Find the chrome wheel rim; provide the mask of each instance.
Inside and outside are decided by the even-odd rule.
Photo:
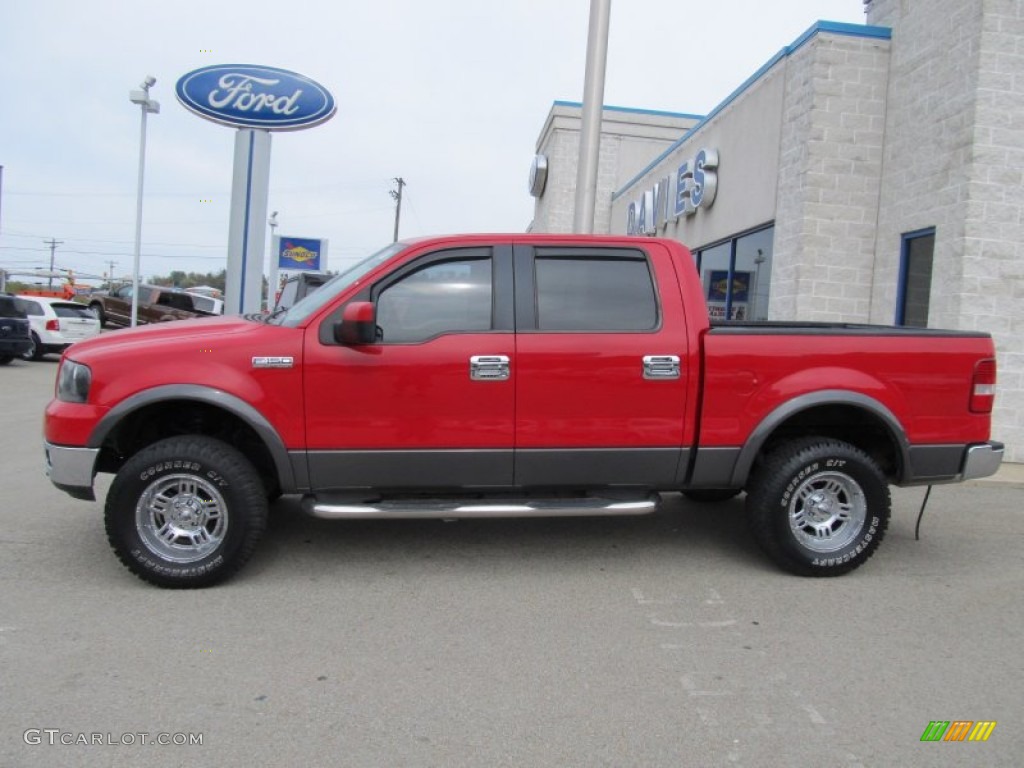
[[[136,526],[142,542],[150,552],[163,560],[178,563],[191,563],[205,558],[220,546],[224,539],[228,526],[227,508],[223,497],[214,486],[202,478],[185,474],[177,474],[163,477],[149,485],[142,494],[136,508]]]
[[[788,508],[788,516],[790,529],[799,544],[814,552],[825,553],[838,551],[854,542],[862,531],[867,514],[867,502],[863,489],[849,475],[833,472],[820,472],[806,478],[793,493]]]

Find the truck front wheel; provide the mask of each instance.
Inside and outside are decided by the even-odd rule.
[[[841,441],[822,438],[798,440],[781,446],[768,455],[751,480],[747,496],[747,510],[752,533],[763,550],[782,568],[795,574],[809,576],[837,576],[853,570],[865,562],[878,547],[888,526],[891,505],[888,485],[878,465],[860,449]]]
[[[210,586],[228,577],[241,568],[250,557],[266,526],[267,504],[262,481],[249,461],[235,448],[207,436],[171,437],[150,445],[125,463],[114,479],[107,496],[105,511],[106,532],[111,545],[122,563],[142,579],[162,587],[191,588]]]

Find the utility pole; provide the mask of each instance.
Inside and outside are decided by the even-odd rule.
[[[53,284],[53,275],[55,260],[55,250],[58,245],[63,244],[63,241],[58,241],[52,238],[48,241],[44,240],[43,243],[49,245],[51,253],[49,272],[50,270],[49,285],[49,290],[52,290]]]
[[[106,262],[109,266],[108,279],[112,289],[114,277],[114,269],[117,264],[116,260],[111,260]]]
[[[391,190],[389,193],[396,202],[396,206],[394,232],[394,236],[393,241],[397,243],[399,230],[400,216],[402,197],[402,191],[406,183],[402,177],[397,177],[392,180],[397,184],[397,190]]]

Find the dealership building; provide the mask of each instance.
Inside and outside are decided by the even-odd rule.
[[[1024,0],[865,0],[866,25],[818,22],[762,66],[706,116],[605,106],[602,119],[594,232],[668,237],[685,243],[694,254],[712,316],[722,318],[875,323],[991,332],[996,342],[1000,368],[992,437],[1007,443],[1007,460],[1024,463]],[[580,104],[555,101],[543,126],[530,176],[530,193],[536,198],[532,232],[567,232],[572,230],[581,118]]]

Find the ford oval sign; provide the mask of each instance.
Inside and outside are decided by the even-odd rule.
[[[273,67],[235,64],[203,67],[181,77],[176,84],[176,97],[189,110],[202,117],[221,124],[243,128],[258,128],[268,130],[297,130],[319,124],[333,117],[336,107],[332,95],[318,83],[297,73]]]

